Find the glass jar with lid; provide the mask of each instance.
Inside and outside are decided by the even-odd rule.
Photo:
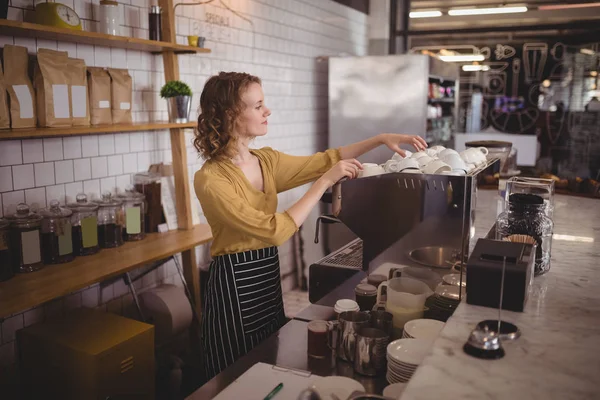
[[[42,257],[45,264],[53,264],[71,262],[74,258],[72,236],[71,217],[73,213],[70,209],[60,207],[58,200],[51,200],[49,208],[40,210],[39,214],[43,217],[42,224]]]
[[[135,190],[145,196],[146,204],[147,205],[145,215],[145,232],[147,233],[158,232],[158,225],[164,222],[164,219],[161,200],[161,174],[154,172],[142,172],[134,175],[134,180]]]
[[[98,237],[100,248],[112,248],[120,246],[123,244],[123,237],[124,217],[123,204],[121,200],[114,198],[110,192],[103,192],[101,201],[96,201],[99,207],[98,212]]]
[[[0,219],[0,281],[4,281],[9,279],[14,276],[12,254],[10,244],[10,227],[10,223],[8,220]]]
[[[98,205],[88,200],[86,195],[82,193],[76,196],[76,202],[66,205],[73,213],[71,219],[73,248],[75,255],[83,256],[95,254],[99,251],[97,219],[98,219]]]
[[[16,213],[8,217],[10,221],[10,245],[13,263],[12,264],[15,272],[32,272],[41,269],[43,266],[41,250],[41,228],[42,218],[39,214],[32,212],[27,204],[21,203],[18,204]]]
[[[499,215],[496,225],[496,239],[520,242],[529,242],[535,240],[537,245],[536,252],[534,274],[537,276],[545,273],[550,270],[551,247],[553,228],[553,222],[546,214],[547,206],[542,197],[534,194],[524,193],[515,193],[510,195],[508,205],[508,210]]]
[[[145,235],[145,223],[144,219],[145,213],[145,196],[135,190],[133,186],[129,185],[124,193],[119,195],[118,198],[123,201],[125,220],[124,241],[136,241],[144,239]]]

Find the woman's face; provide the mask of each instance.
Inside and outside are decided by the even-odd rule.
[[[252,137],[264,136],[267,132],[267,118],[271,113],[264,103],[264,95],[261,85],[257,83],[251,83],[241,97],[245,107],[238,120],[240,130],[239,131],[241,136]]]

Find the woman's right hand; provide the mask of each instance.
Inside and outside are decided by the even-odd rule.
[[[340,180],[345,177],[352,179],[357,178],[359,171],[363,169],[361,163],[355,159],[346,159],[340,161],[334,165],[331,169],[321,176],[320,180],[327,184],[328,188],[332,186]]]

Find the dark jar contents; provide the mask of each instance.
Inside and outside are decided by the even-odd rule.
[[[98,240],[100,248],[112,248],[121,246],[123,243],[123,234],[124,218],[122,201],[113,198],[109,192],[104,192],[101,200],[95,203],[99,205],[98,214]]]
[[[158,226],[165,222],[161,200],[161,179],[160,174],[152,172],[145,172],[134,175],[134,183],[136,191],[144,195],[147,207],[144,218],[145,222],[145,232],[148,233],[158,232]]]
[[[71,219],[72,211],[68,209],[60,207],[58,200],[52,200],[48,209],[39,211],[43,218],[42,223],[42,256],[45,264],[53,264],[64,263],[72,261],[75,257],[73,250]]]
[[[508,210],[502,213],[498,218],[496,225],[496,239],[501,240],[518,241],[524,239],[516,235],[525,235],[534,238],[537,243],[534,275],[541,275],[549,271],[550,267],[551,250],[551,246],[553,230],[553,222],[546,214],[546,207],[541,196],[530,194],[517,193],[510,195],[509,199]]]
[[[6,281],[14,276],[12,255],[10,245],[10,229],[9,231],[10,222],[6,220],[0,219],[0,281]]]
[[[371,311],[375,305],[377,300],[377,288],[371,284],[363,283],[359,283],[355,288],[355,299],[359,306],[361,311]]]
[[[123,235],[125,241],[138,241],[145,238],[145,196],[135,190],[131,185],[126,189],[125,193],[118,196],[119,200],[123,201],[125,223]]]
[[[17,206],[17,213],[7,218],[11,221],[10,234],[10,246],[13,263],[12,263],[14,271],[24,273],[37,271],[43,267],[41,248],[41,223],[42,217],[35,213],[31,212],[28,205],[22,203]]]
[[[85,256],[95,254],[100,250],[98,239],[98,226],[97,222],[98,214],[98,205],[87,201],[87,196],[84,194],[78,194],[76,197],[76,203],[69,204],[66,206],[74,212],[71,219],[72,229],[72,240],[74,254],[80,256]]]

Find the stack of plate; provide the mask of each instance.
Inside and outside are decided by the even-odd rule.
[[[429,297],[425,303],[427,310],[425,313],[425,318],[435,319],[444,322],[452,315],[460,302],[459,297],[459,291],[461,290],[458,286],[440,285],[436,289],[434,295]],[[466,292],[465,288],[462,288],[462,296],[464,300]]]
[[[427,355],[433,343],[428,340],[403,338],[394,341],[389,344],[387,348],[387,354],[388,368],[386,377],[389,383],[407,382],[412,376],[418,366]]]
[[[407,322],[405,325],[403,332],[403,338],[412,338],[433,341],[438,337],[445,324],[441,321],[430,319],[418,319]]]

